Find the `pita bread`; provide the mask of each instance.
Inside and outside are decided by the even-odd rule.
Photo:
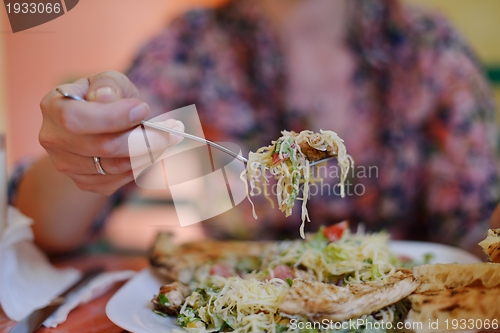
[[[486,288],[500,287],[500,264],[492,263],[476,263],[474,264],[437,264],[417,266],[413,268],[413,273],[417,280],[421,282],[420,286],[417,288],[416,293],[420,293],[428,291],[434,291],[446,289],[451,289],[469,286],[482,286]]]
[[[279,308],[282,313],[286,313],[292,315],[305,315],[310,319],[315,321],[326,319],[337,321],[345,320],[354,318],[377,311],[387,306],[395,303],[412,293],[417,288],[418,284],[410,271],[405,270],[397,272],[389,278],[387,282],[383,284],[374,283],[352,284],[345,287],[340,287],[315,281],[309,281],[298,279],[293,279],[293,284]]]
[[[500,287],[493,288],[477,287],[462,287],[464,288],[451,289],[436,291],[430,291],[419,294],[410,295],[408,298],[411,302],[412,308],[408,314],[406,322],[411,323],[418,323],[412,325],[416,332],[459,331],[481,329],[480,325],[484,325],[487,321],[491,324],[494,319],[500,319],[500,308],[499,304],[500,294]]]
[[[479,243],[483,250],[493,263],[500,263],[500,229],[490,229],[487,234],[487,238]]]
[[[408,299],[411,303],[411,309],[405,322],[412,323],[419,323],[411,327],[417,332],[432,332],[474,329],[487,320],[491,321],[500,318],[500,306],[497,305],[500,298],[500,264],[492,263],[478,263],[474,264],[443,264],[425,265],[414,267],[413,271],[416,279],[422,283]],[[464,323],[472,326],[463,327]]]

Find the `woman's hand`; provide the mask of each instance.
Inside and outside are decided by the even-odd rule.
[[[59,87],[64,91],[86,99],[88,102],[66,99],[54,89],[45,96],[41,103],[43,122],[39,137],[40,142],[51,158],[55,168],[72,179],[81,190],[109,195],[125,184],[134,179],[128,151],[128,137],[132,129],[140,123],[149,113],[149,106],[139,98],[138,91],[124,74],[109,71],[79,80],[72,84],[66,84]],[[163,133],[156,133],[157,137],[152,140],[157,145],[156,149],[165,149],[179,142],[181,138]],[[181,131],[184,129],[182,123],[171,120],[161,124]],[[107,174],[103,175],[99,173],[94,162],[94,157],[99,157],[102,167]],[[144,155],[149,154],[145,150]]]

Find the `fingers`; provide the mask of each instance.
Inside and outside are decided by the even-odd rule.
[[[88,80],[89,84],[86,99],[89,101],[99,102],[104,103],[116,101],[121,98],[139,98],[139,94],[136,88],[129,80],[126,76],[121,73],[112,71],[108,71],[89,77]]]
[[[80,79],[73,83],[59,86],[63,91],[70,93],[88,101],[99,102],[103,103],[115,101],[124,98],[130,98],[139,99],[139,92],[135,86],[124,74],[113,71],[106,71],[86,78]],[[47,94],[44,99],[50,99],[59,94],[54,89]]]
[[[156,160],[169,148],[179,143],[183,140],[183,137],[170,133],[161,131],[153,128],[145,127],[145,134],[147,138],[150,152],[154,155]],[[170,119],[165,121],[153,123],[164,127],[173,129],[184,133],[184,124],[178,120]],[[129,140],[129,146],[131,141]],[[139,152],[140,155],[143,152]]]
[[[81,79],[71,84],[62,85],[58,87],[69,93],[90,101],[86,103],[67,99],[54,89],[49,92],[42,100],[41,106],[43,117],[51,120],[69,133],[78,134],[112,133],[126,130],[135,126],[149,114],[149,106],[138,98],[139,94],[136,88],[125,75],[117,72],[108,71],[92,76],[87,79]]]
[[[136,127],[136,129],[112,134],[88,135],[74,135],[60,130],[53,124],[44,122],[39,137],[40,144],[47,150],[58,151],[67,151],[79,155],[89,157],[98,156],[101,158],[134,157],[144,155],[153,154],[157,159],[169,148],[179,143],[183,138],[166,132],[146,129],[144,133],[140,127]],[[169,120],[165,122],[158,122],[156,123],[166,127],[174,128],[179,131],[184,131],[184,126],[181,122],[173,120]]]
[[[99,175],[94,163],[93,157],[82,156],[66,152],[63,152],[48,150],[56,170],[71,177],[71,175]],[[106,171],[107,174],[121,174],[129,172],[132,169],[129,157],[122,157],[120,158],[100,158],[101,167]]]
[[[141,128],[116,134],[86,135],[69,135],[65,133],[57,133],[57,126],[43,123],[40,141],[51,157],[54,165],[58,171],[67,175],[83,190],[107,194],[111,193],[136,177],[155,162],[159,160],[167,149],[181,141],[182,137],[156,130],[145,131]],[[178,121],[172,119],[156,123],[162,126],[173,128],[179,131],[184,131],[184,125]],[[99,174],[93,160],[94,155],[100,157],[101,166],[108,173],[104,176]],[[46,134],[55,134],[50,137]]]
[[[81,190],[109,195],[115,192],[117,189],[130,182],[134,179],[132,172],[129,172],[116,175],[108,174],[104,176],[102,175],[73,175],[72,179],[75,183]]]
[[[138,91],[125,75],[113,71],[101,73],[72,83],[60,86],[62,90],[86,100],[86,102],[67,99],[54,89],[47,93],[40,103],[43,116],[42,128],[39,135],[40,142],[49,154],[56,169],[67,175],[83,190],[107,194],[113,192],[126,183],[131,181],[136,168],[145,169],[164,154],[165,150],[181,141],[181,137],[157,130],[143,129],[137,126],[149,113],[149,106],[139,99]],[[160,124],[183,131],[183,124],[174,120],[169,120]],[[94,156],[100,158],[100,162],[107,175],[99,175],[93,161]],[[133,164],[131,160],[132,151],[134,155]]]
[[[147,168],[158,161],[164,158],[164,154],[168,148],[177,144],[182,141],[183,137],[147,127],[134,129],[128,138],[128,146],[133,173],[137,177]],[[155,124],[183,132],[184,130],[184,124],[176,120],[170,119],[162,122],[155,122]]]
[[[43,116],[49,119],[63,130],[71,134],[86,134],[113,133],[123,131],[132,128],[141,122],[149,113],[149,106],[145,103],[136,99],[121,99],[114,102],[102,103],[84,102],[66,99],[59,95],[42,102],[41,108]],[[66,89],[64,85],[62,89]],[[59,94],[55,91],[54,94]]]

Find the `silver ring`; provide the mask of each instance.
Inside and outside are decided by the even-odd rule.
[[[100,162],[100,158],[98,157],[93,157],[95,167],[98,173],[102,175],[106,175],[107,174],[105,170],[103,168]]]

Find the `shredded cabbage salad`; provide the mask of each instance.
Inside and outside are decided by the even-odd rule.
[[[331,226],[311,235],[307,235],[306,241],[285,241],[274,244],[258,258],[249,258],[236,264],[230,260],[227,264],[235,267],[235,276],[226,277],[209,274],[210,266],[218,263],[209,263],[198,268],[189,286],[192,292],[186,299],[177,318],[177,324],[189,332],[217,332],[224,331],[245,333],[250,332],[305,332],[303,329],[295,330],[290,325],[291,320],[307,323],[307,318],[281,314],[278,309],[288,290],[293,284],[293,279],[283,277],[282,271],[288,269],[295,277],[343,286],[353,283],[375,283],[385,281],[396,271],[396,267],[408,266],[408,261],[402,261],[389,250],[387,233],[365,234],[362,230],[352,234],[348,228],[343,229],[339,239],[332,239],[328,230]],[[405,310],[404,303],[399,302],[370,315],[361,317],[371,322],[384,321],[394,322],[400,320]],[[307,332],[326,332],[330,330],[312,329]],[[358,332],[368,333],[368,330],[358,329]]]
[[[247,196],[252,205],[254,218],[258,218],[251,197],[262,192],[274,207],[273,201],[270,199],[267,185],[269,181],[268,174],[276,179],[277,183],[276,195],[279,208],[287,217],[291,215],[295,200],[302,200],[301,213],[302,223],[300,229],[300,235],[304,239],[304,221],[310,221],[306,205],[309,197],[309,185],[319,179],[312,178],[313,174],[310,162],[328,157],[336,157],[341,170],[339,185],[341,189],[341,197],[345,196],[344,184],[350,167],[353,163],[352,159],[347,153],[343,141],[335,132],[321,130],[319,134],[311,131],[303,131],[299,133],[287,131],[282,131],[282,136],[268,146],[259,149],[254,153],[250,151],[247,166],[240,177],[247,187]],[[305,147],[313,152],[302,151],[301,147]],[[302,185],[302,196],[299,197],[301,185]]]

